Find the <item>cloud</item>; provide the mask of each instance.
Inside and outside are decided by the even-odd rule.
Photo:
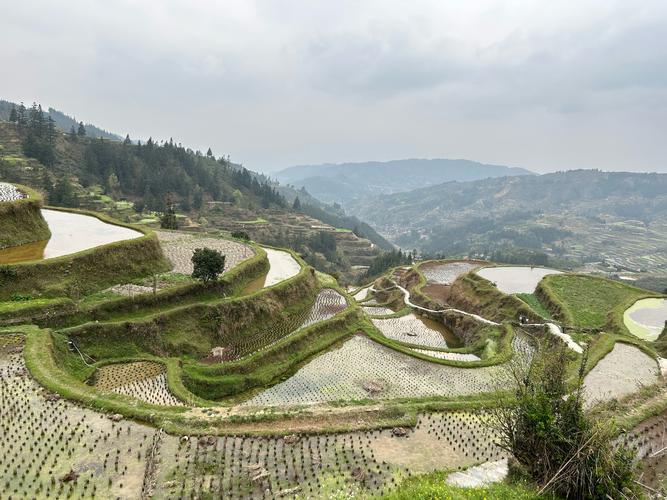
[[[173,138],[196,148],[227,154],[253,168],[268,169],[299,163],[416,157],[461,157],[544,170],[580,167],[667,171],[665,141],[657,136],[667,123],[667,6],[663,1],[582,0],[576,3],[523,0],[438,1],[358,0],[323,1],[288,0],[166,1],[55,2],[26,0],[6,8],[0,21],[0,56],[4,62],[3,98],[41,102],[123,134],[128,132],[134,137]]]

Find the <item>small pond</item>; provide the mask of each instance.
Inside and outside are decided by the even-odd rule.
[[[143,236],[142,232],[104,222],[95,217],[82,214],[43,209],[42,214],[48,225],[52,235],[48,241],[42,241],[0,250],[0,264],[5,264],[52,258],[70,254],[119,241],[137,238]]]
[[[624,312],[624,324],[632,334],[642,339],[649,341],[653,341],[657,339],[665,327],[665,323],[667,320],[667,299],[655,298],[646,298],[636,302]]]
[[[498,267],[488,267],[480,269],[477,274],[495,284],[499,290],[507,294],[526,293],[533,293],[543,277],[553,274],[560,274],[557,270],[539,267],[509,266],[500,266]]]

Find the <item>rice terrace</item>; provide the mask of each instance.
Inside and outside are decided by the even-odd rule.
[[[484,485],[505,476],[508,454],[497,443],[488,416],[509,387],[508,367],[514,363],[529,364],[538,351],[564,350],[573,375],[586,347],[585,406],[632,426],[665,408],[660,340],[664,337],[665,297],[599,277],[527,267],[503,267],[484,262],[438,260],[394,267],[368,284],[343,289],[333,277],[314,270],[295,253],[220,234],[154,230],[124,224],[97,213],[41,207],[40,195],[31,189],[0,183],[0,209],[11,217],[43,218],[50,233],[39,255],[21,249],[36,242],[7,247],[2,254],[0,320],[0,405],[2,490],[7,497],[244,498],[367,496],[389,495],[415,474],[445,470],[451,487]],[[227,257],[221,276],[210,283],[193,280],[192,254],[200,247],[217,249]],[[662,436],[640,449],[640,459],[660,447]]]
[[[0,499],[228,500],[654,500],[667,498],[667,84],[667,1],[551,2],[540,0],[467,2],[198,0],[111,2],[4,2],[0,22],[0,59],[4,62],[0,98]]]

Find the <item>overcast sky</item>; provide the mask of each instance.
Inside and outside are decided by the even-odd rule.
[[[104,1],[3,0],[0,19],[1,98],[49,105],[109,130],[137,138],[173,139],[203,151],[210,145],[216,155],[227,154],[250,169],[267,171],[295,164],[411,158],[461,158],[526,167],[538,171],[582,168],[667,171],[667,0],[502,1],[498,0],[346,0]]]

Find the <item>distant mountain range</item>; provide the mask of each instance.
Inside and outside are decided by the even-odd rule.
[[[370,196],[403,192],[435,185],[451,181],[469,181],[506,176],[533,175],[530,171],[522,168],[494,165],[459,159],[406,159],[381,162],[367,162],[294,166],[280,171],[274,176],[283,184],[290,184],[298,188],[304,187],[310,194],[325,202],[340,202],[345,203]]]
[[[79,122],[74,118],[64,113],[53,108],[49,108],[48,110],[44,110],[45,115],[50,116],[55,122],[57,128],[64,132],[69,132],[73,126],[77,130]],[[109,132],[89,123],[83,123],[88,137],[98,138],[100,137],[112,140],[123,140],[122,136]],[[18,108],[19,104],[4,100],[0,100],[0,120],[8,121],[12,107],[15,106]],[[32,104],[25,104],[26,107],[30,107]]]
[[[430,253],[442,253],[450,255],[478,253],[488,256],[507,247],[529,249],[568,260],[575,265],[595,261],[606,261],[619,269],[667,272],[667,174],[619,172],[604,172],[597,170],[573,170],[564,172],[487,179],[470,182],[450,182],[402,193],[389,194],[359,199],[346,205],[346,210],[371,224],[383,235],[404,248],[416,247]]]

